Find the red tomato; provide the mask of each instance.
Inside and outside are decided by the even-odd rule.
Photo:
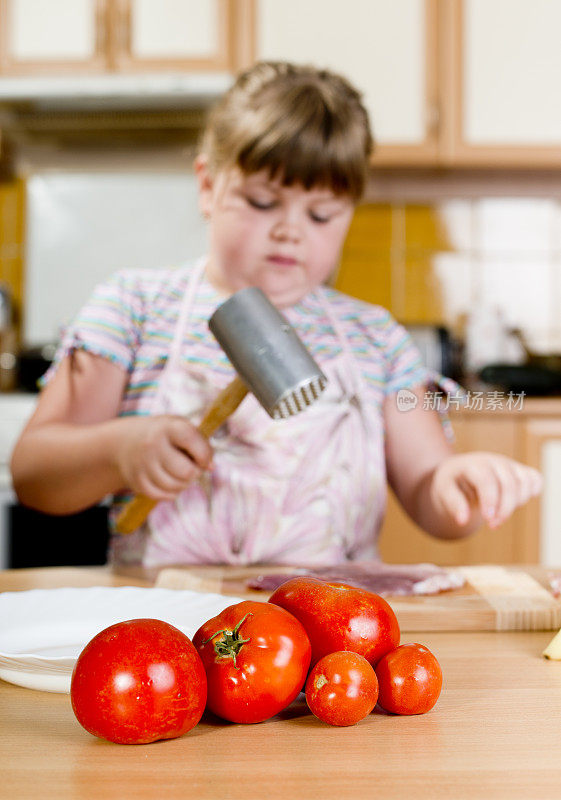
[[[423,644],[409,643],[400,646],[383,657],[375,668],[379,683],[379,703],[382,708],[394,714],[409,715],[426,713],[435,705],[441,692],[442,684],[442,671],[436,658]]]
[[[99,633],[89,642],[81,653],[74,668],[71,685],[71,701],[74,712],[81,725],[92,734],[121,744],[138,744],[179,737],[197,724],[204,711],[207,693],[206,674],[197,652],[188,637],[174,626],[158,619],[135,619],[114,624]]]
[[[281,585],[271,596],[269,601],[283,607],[300,620],[309,636],[312,647],[312,665],[325,655],[340,650],[354,651],[365,657],[373,666],[387,652],[398,646],[400,638],[400,631],[397,619],[389,604],[380,596],[366,590],[337,582],[329,582],[305,576],[290,579]]]
[[[207,674],[208,686],[208,708],[217,715],[232,722],[249,723],[261,722],[273,716],[291,703],[303,687],[310,662],[311,648],[304,628],[293,616],[283,609],[269,603],[254,601],[244,601],[228,607],[218,615],[201,626],[192,640],[200,655]]]
[[[348,651],[336,651],[321,658],[312,669],[308,677],[305,690],[308,707],[319,719],[332,725],[341,726],[354,725],[369,714],[375,707],[378,695],[378,682],[374,670],[369,662],[361,655]]]

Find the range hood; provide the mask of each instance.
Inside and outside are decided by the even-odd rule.
[[[0,78],[0,105],[5,108],[24,106],[38,112],[75,111],[133,110],[144,109],[151,110],[166,109],[205,108],[221,95],[232,83],[231,74],[214,72],[206,73],[104,74],[98,75]]]
[[[191,147],[196,142],[205,120],[208,107],[228,89],[234,79],[227,73],[172,73],[0,78],[0,127],[5,138],[19,154],[25,149],[46,147],[61,152],[92,149],[123,150],[145,146],[150,148],[175,147]]]

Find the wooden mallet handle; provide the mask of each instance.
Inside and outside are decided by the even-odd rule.
[[[199,432],[208,439],[238,407],[248,392],[248,388],[237,375],[220,393],[206,411],[198,427]],[[139,494],[129,503],[125,507],[116,520],[116,531],[121,534],[130,534],[139,528],[159,501],[150,498]]]

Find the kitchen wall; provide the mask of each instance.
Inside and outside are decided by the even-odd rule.
[[[8,287],[13,298],[16,307],[21,309],[23,287],[24,233],[25,186],[24,181],[19,179],[0,182],[0,283]]]
[[[561,350],[561,179],[542,175],[460,175],[450,176],[386,174],[372,179],[366,203],[358,209],[345,246],[336,285],[340,290],[388,307],[399,320],[405,323],[445,324],[462,336],[464,332],[466,317],[470,310],[487,306],[500,309],[506,325],[521,328],[534,348],[542,352]]]
[[[561,351],[561,178],[551,174],[463,174],[402,173],[390,171],[372,177],[365,203],[358,208],[346,243],[336,284],[340,290],[387,307],[403,323],[445,324],[462,337],[470,310],[484,305],[501,308],[506,325],[521,327],[533,347],[539,351]],[[0,281],[9,284],[17,310],[22,313],[25,296],[25,180],[0,183]],[[184,211],[196,217],[185,227],[201,225],[195,203]]]
[[[31,175],[26,183],[26,210],[24,311],[21,329],[22,339],[27,346],[58,340],[61,328],[69,324],[88,298],[96,284],[106,279],[118,269],[139,268],[159,268],[183,263],[201,256],[206,250],[206,227],[199,211],[196,180],[193,172],[185,162],[180,169],[167,171],[123,170],[68,171],[48,170]]]

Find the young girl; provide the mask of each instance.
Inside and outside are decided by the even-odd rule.
[[[198,262],[173,269],[122,271],[98,289],[67,332],[35,412],[12,454],[13,484],[22,503],[53,514],[73,513],[115,494],[113,521],[121,503],[136,492],[160,501],[145,524],[134,535],[112,535],[111,559],[153,565],[172,563],[275,563],[317,565],[376,557],[376,538],[384,515],[387,480],[409,515],[430,534],[444,539],[465,536],[486,521],[494,528],[540,489],[540,474],[504,456],[483,452],[455,455],[436,411],[422,408],[424,391],[434,378],[424,367],[406,332],[383,308],[355,300],[324,286],[336,266],[355,206],[363,191],[372,144],[368,119],[357,92],[342,76],[284,63],[259,63],[242,75],[212,113],[196,163],[201,209],[210,227],[209,253]],[[209,443],[195,429],[207,405],[233,377],[233,369],[206,326],[214,309],[236,290],[258,285],[287,317],[330,380],[324,394],[311,408],[285,421],[272,421],[251,394]],[[399,412],[395,393],[408,387],[419,398],[415,409]]]

